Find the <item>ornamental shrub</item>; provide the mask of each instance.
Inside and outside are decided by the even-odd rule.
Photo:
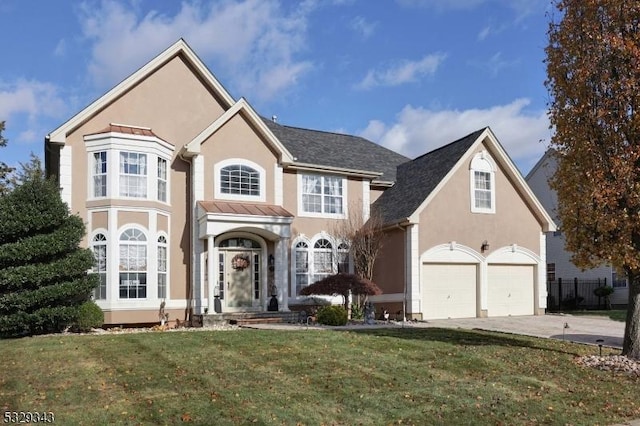
[[[72,330],[82,332],[89,331],[93,328],[101,328],[104,322],[104,314],[102,310],[94,301],[90,300],[82,304],[78,309],[78,317],[72,326]]]
[[[0,337],[15,337],[61,331],[79,321],[80,307],[90,299],[91,292],[98,284],[96,276],[88,273],[95,261],[92,251],[78,247],[86,231],[81,217],[69,215],[67,205],[61,201],[57,185],[39,175],[34,175],[17,186],[6,195],[0,196]]]
[[[333,326],[341,326],[347,324],[347,311],[341,306],[333,305],[328,306],[324,306],[319,309],[316,315],[317,322],[321,324]]]

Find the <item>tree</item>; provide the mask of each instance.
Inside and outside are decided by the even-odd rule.
[[[348,312],[349,294],[360,296],[378,295],[382,293],[381,289],[374,283],[367,279],[362,278],[354,274],[339,273],[324,278],[310,285],[303,288],[300,292],[301,295],[339,295],[343,296],[344,310]]]
[[[91,290],[97,286],[97,276],[86,273],[93,265],[95,260],[91,250],[79,248],[79,244],[85,233],[84,223],[80,217],[69,214],[67,206],[60,198],[56,183],[45,179],[42,174],[30,174],[25,170],[25,180],[0,199],[0,335],[13,337],[61,331],[75,322],[80,312],[80,306],[90,299]]]
[[[14,169],[5,163],[0,161],[0,197],[7,192],[9,188],[8,181]],[[5,128],[5,122],[0,120],[0,148],[7,146],[7,140],[3,137],[2,133]]]
[[[640,106],[640,2],[625,0],[554,0],[559,16],[552,18],[548,30],[549,42],[546,50],[547,80],[545,84],[550,94],[549,113],[551,124],[555,129],[551,144],[558,152],[558,170],[550,182],[558,196],[558,212],[566,239],[567,250],[574,252],[573,261],[578,267],[589,268],[606,262],[626,272],[630,285],[623,354],[636,359],[640,358],[640,119],[638,113]]]

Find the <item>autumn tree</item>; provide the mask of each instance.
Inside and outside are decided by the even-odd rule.
[[[640,3],[634,0],[554,0],[555,11],[550,21],[548,33],[549,41],[546,51],[547,78],[546,85],[550,95],[549,114],[554,133],[551,144],[558,152],[558,169],[550,184],[558,196],[558,212],[566,239],[566,248],[574,253],[572,261],[579,267],[590,268],[606,262],[626,272],[630,285],[623,354],[640,360],[640,117],[638,113],[640,106]]]
[[[371,281],[358,276],[354,274],[340,273],[328,276],[310,285],[303,288],[300,292],[301,295],[339,295],[343,297],[345,311],[348,311],[348,307],[349,295],[363,296],[378,295],[382,293],[381,289],[377,285]]]

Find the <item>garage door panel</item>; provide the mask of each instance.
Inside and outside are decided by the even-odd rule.
[[[489,265],[488,270],[488,288],[487,307],[489,316],[528,315],[534,314],[534,265]]]
[[[476,317],[477,289],[477,264],[423,264],[422,279],[422,311],[424,319],[459,318]]]

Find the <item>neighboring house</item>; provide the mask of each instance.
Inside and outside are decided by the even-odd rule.
[[[572,283],[576,278],[580,281],[594,281],[601,280],[602,284],[606,280],[607,285],[613,285],[615,290],[611,297],[611,304],[627,304],[628,290],[626,280],[617,278],[615,269],[611,266],[604,264],[600,267],[583,270],[575,266],[571,261],[572,253],[565,249],[566,241],[562,231],[561,222],[557,212],[558,201],[556,192],[549,186],[549,181],[555,173],[558,161],[555,150],[549,148],[528,174],[525,179],[546,210],[552,217],[559,229],[547,234],[547,271],[549,281],[556,281],[561,278],[564,283]]]
[[[404,310],[410,318],[432,318],[540,314],[546,309],[545,233],[556,228],[488,127],[413,161],[360,137],[284,126],[260,117],[245,99],[234,100],[183,40],[179,41],[52,132],[45,139],[45,163],[48,174],[58,177],[62,199],[88,224],[85,245],[93,249],[98,261],[94,270],[102,280],[93,297],[105,313],[105,324],[158,322],[158,309],[162,301],[170,318],[185,318],[190,314],[266,311],[272,295],[277,297],[282,312],[301,302],[299,289],[332,273],[351,270],[348,244],[333,237],[330,231],[353,210],[366,219],[374,208],[385,221],[386,243],[376,265],[376,281],[385,293],[374,300],[380,306]]]

